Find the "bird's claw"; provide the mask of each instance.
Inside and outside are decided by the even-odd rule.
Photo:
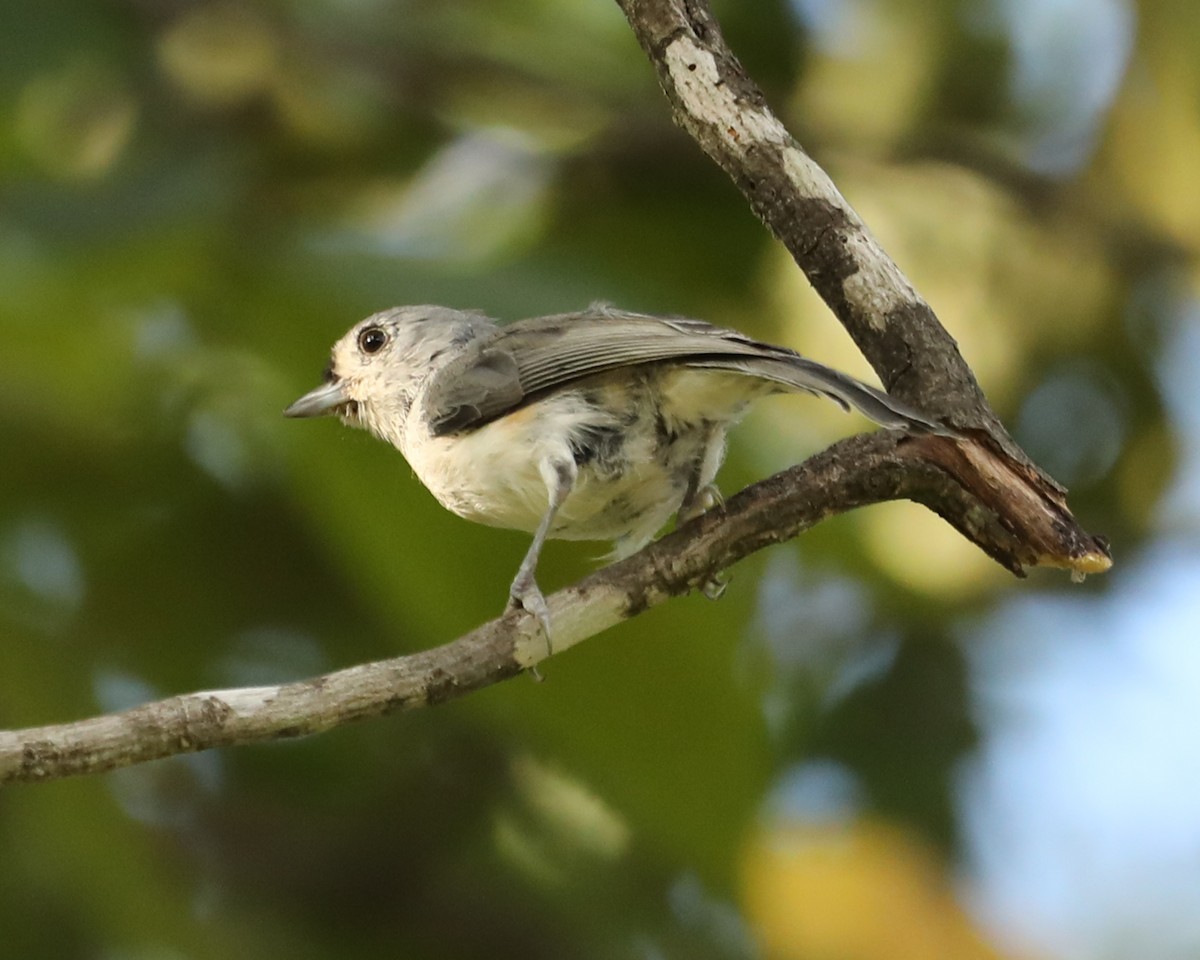
[[[681,526],[690,521],[715,508],[724,507],[724,500],[717,485],[710,483],[701,488],[680,508],[677,519],[677,525]]]
[[[538,623],[546,642],[547,657],[553,655],[549,610],[544,596],[535,581],[518,577],[511,586],[507,610],[521,608],[534,617]],[[534,668],[533,673],[540,680],[540,676]]]
[[[703,595],[708,599],[713,601],[717,600],[724,594],[729,582],[729,576],[720,571],[706,579],[700,588]]]

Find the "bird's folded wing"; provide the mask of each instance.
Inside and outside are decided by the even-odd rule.
[[[600,373],[626,366],[698,357],[719,358],[726,357],[793,356],[790,351],[761,344],[734,332],[684,318],[644,316],[605,308],[597,311],[532,318],[499,328],[495,335],[474,345],[439,371],[427,389],[424,401],[425,413],[433,434],[441,435],[479,426],[514,409],[534,397]]]
[[[884,426],[940,433],[945,429],[904,403],[853,378],[780,347],[761,343],[738,333],[686,318],[647,316],[600,307],[583,314],[568,314],[528,319],[498,329],[495,334],[469,348],[436,374],[425,395],[425,414],[434,435],[442,435],[480,426],[513,410],[537,396],[617,368],[673,361],[690,366],[725,370],[830,397],[844,407],[853,406]]]

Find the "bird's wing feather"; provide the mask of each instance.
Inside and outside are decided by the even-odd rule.
[[[603,308],[581,313],[532,318],[498,328],[493,335],[470,345],[465,351],[433,375],[424,397],[425,414],[434,435],[448,434],[481,425],[520,406],[530,398],[619,367],[700,356],[717,357],[786,355],[788,351],[761,345],[736,333],[690,319],[646,316]]]
[[[588,316],[603,318],[596,322],[580,322],[579,315],[540,318],[501,329],[501,340],[517,359],[522,383],[527,393],[538,393],[618,367],[701,356],[721,357],[788,356],[789,351],[759,343],[738,333],[686,318],[654,317],[609,310]]]
[[[782,386],[827,395],[844,406],[851,404],[885,425],[930,429],[933,425],[910,408],[852,378],[783,348],[761,343],[738,333],[686,318],[648,316],[595,306],[587,312],[534,318],[507,325],[471,347],[436,374],[425,395],[425,411],[432,433],[442,435],[480,426],[519,407],[529,399],[604,372],[626,366],[675,361],[691,366],[721,369],[775,382]]]

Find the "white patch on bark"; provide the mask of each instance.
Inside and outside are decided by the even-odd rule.
[[[738,103],[735,93],[728,84],[722,83],[713,54],[696,45],[687,35],[681,35],[666,48],[663,58],[685,109],[693,116],[720,129],[725,140],[742,154],[750,143],[764,143],[779,147],[787,146],[791,141],[790,134],[771,112]]]
[[[217,700],[238,715],[246,715],[258,713],[279,696],[280,686],[271,686],[236,688],[200,692],[188,695],[184,698],[187,708],[194,704],[202,708],[206,700]]]
[[[881,329],[886,325],[885,318],[888,313],[897,308],[922,302],[919,296],[892,259],[888,256],[863,224],[859,221],[857,230],[846,237],[847,252],[858,266],[858,270],[844,281],[843,288],[848,300],[861,308],[874,328]]]

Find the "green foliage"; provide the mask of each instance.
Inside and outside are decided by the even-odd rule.
[[[278,413],[317,380],[329,345],[358,317],[397,303],[442,302],[510,318],[603,300],[735,325],[837,362],[843,339],[720,173],[677,130],[616,4],[597,2],[133,3],[0,3],[0,727],[64,721],[184,690],[280,681],[442,643],[499,612],[527,538],[463,523],[436,506],[395,452],[335,423],[289,424]],[[548,663],[545,684],[519,679],[448,706],[282,746],[221,752],[82,781],[8,790],[0,800],[0,957],[736,957],[753,955],[768,922],[748,906],[747,851],[770,835],[781,782],[812,759],[835,759],[862,787],[861,815],[891,821],[957,856],[955,768],[976,746],[968,665],[956,641],[1017,590],[1059,591],[1059,579],[1019,587],[966,553],[916,509],[841,520],[741,567],[720,604],[687,597]],[[948,4],[864,4],[843,58],[818,28],[782,4],[719,7],[743,61],[939,309],[1004,415],[1064,472],[1086,524],[1118,535],[1127,558],[1152,528],[1182,440],[1161,405],[1151,366],[1173,340],[1172,318],[1195,293],[1196,225],[1138,182],[1128,88],[1114,89],[1096,114],[1096,150],[1045,178],[1022,151],[1037,130],[1013,97],[1013,47]],[[754,417],[733,445],[727,489],[787,464],[855,425],[811,401],[795,400]],[[1195,32],[1168,30],[1168,3],[1143,3],[1139,59],[1173,55],[1164,90],[1195,89]],[[604,546],[551,544],[540,572],[548,591],[593,567]],[[1164,107],[1160,158],[1196,132]],[[1197,210],[1196,183],[1162,162],[1169,195]],[[1110,426],[1082,452],[1070,445],[1093,410]],[[1073,424],[1036,400],[1086,397]]]

